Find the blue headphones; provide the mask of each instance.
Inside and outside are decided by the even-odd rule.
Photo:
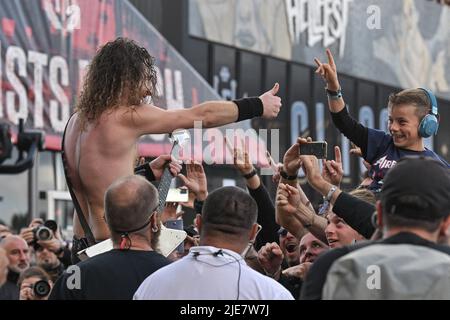
[[[429,113],[422,119],[419,125],[418,131],[420,136],[426,138],[437,134],[438,129],[439,125],[439,117],[438,112],[437,101],[435,96],[430,90],[423,88],[418,88],[424,91],[427,95],[429,99],[431,105],[431,109]]]

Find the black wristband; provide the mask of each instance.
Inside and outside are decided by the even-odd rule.
[[[297,175],[291,176],[290,176],[283,170],[280,171],[280,175],[283,179],[290,180],[295,180],[297,179]]]
[[[255,169],[253,169],[250,173],[243,175],[242,175],[245,179],[249,179],[256,175],[257,173]]]
[[[251,97],[247,98],[244,98],[232,101],[238,106],[238,118],[236,122],[242,121],[247,119],[251,119],[262,115],[264,110],[263,105],[263,104],[260,98],[256,97]]]
[[[202,213],[202,209],[203,207],[204,201],[200,201],[196,199],[194,199],[194,212],[198,214],[201,214]]]
[[[148,181],[155,181],[156,179],[153,172],[150,167],[149,162],[148,162],[134,168],[134,173],[138,175],[144,176]]]

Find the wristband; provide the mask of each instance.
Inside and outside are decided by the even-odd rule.
[[[337,100],[341,98],[342,98],[342,89],[340,88],[336,91],[328,90],[330,89],[325,88],[328,98],[332,100]]]
[[[238,109],[238,117],[236,121],[237,122],[242,121],[247,119],[251,119],[262,115],[264,110],[263,105],[263,104],[260,98],[256,97],[251,97],[247,98],[244,98],[232,101],[237,105]]]
[[[282,270],[281,265],[277,270],[277,271],[273,273],[274,274],[268,272],[263,268],[266,275],[269,277],[274,279],[275,278],[278,276],[281,276]]]
[[[297,175],[290,176],[283,170],[280,171],[280,175],[283,179],[290,180],[295,180],[297,179]]]
[[[338,188],[337,186],[332,185],[332,186],[328,192],[325,198],[324,199],[325,201],[330,202],[331,198],[334,193]]]
[[[138,175],[144,176],[148,181],[155,181],[156,179],[153,172],[150,167],[149,162],[148,162],[134,168],[134,173]]]
[[[249,179],[256,175],[257,173],[255,169],[253,169],[250,173],[243,175],[242,175],[245,179]]]

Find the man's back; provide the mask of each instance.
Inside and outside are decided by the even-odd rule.
[[[168,300],[172,299],[181,300],[233,300],[237,299],[244,300],[293,300],[292,296],[282,285],[250,268],[238,254],[230,250],[217,248],[209,246],[193,247],[189,255],[158,271],[146,279],[135,294],[134,299],[139,300],[157,299]]]
[[[132,250],[112,250],[79,263],[76,265],[80,268],[81,284],[81,289],[68,289],[67,282],[72,283],[71,276],[75,274],[64,273],[55,284],[51,294],[50,299],[58,300],[63,299],[87,300],[98,299],[112,299],[131,300],[135,291],[147,276],[160,268],[169,264],[169,260],[154,251]]]
[[[350,253],[335,261],[327,275],[327,279],[323,291],[323,299],[327,300],[342,299],[357,299],[398,300],[450,299],[450,256],[446,253],[437,250],[422,246],[407,244],[374,244]]]
[[[133,165],[136,154],[136,134],[124,125],[123,115],[124,111],[121,107],[110,112],[104,113],[96,124],[87,124],[85,130],[81,130],[80,122],[77,113],[72,117],[68,124],[64,144],[69,176],[81,208],[91,227],[96,240],[102,240],[109,237],[109,232],[103,220],[104,213],[103,202],[105,191],[114,181],[121,177],[133,174]],[[79,235],[84,234],[77,218],[74,224],[74,234]]]

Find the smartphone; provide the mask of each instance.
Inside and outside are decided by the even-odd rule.
[[[317,157],[319,159],[326,159],[327,157],[327,142],[323,141],[315,141],[317,142],[312,142],[308,143],[300,144],[300,155],[313,155]]]
[[[188,189],[176,188],[170,188],[166,199],[166,202],[188,202],[189,200],[189,196]]]

